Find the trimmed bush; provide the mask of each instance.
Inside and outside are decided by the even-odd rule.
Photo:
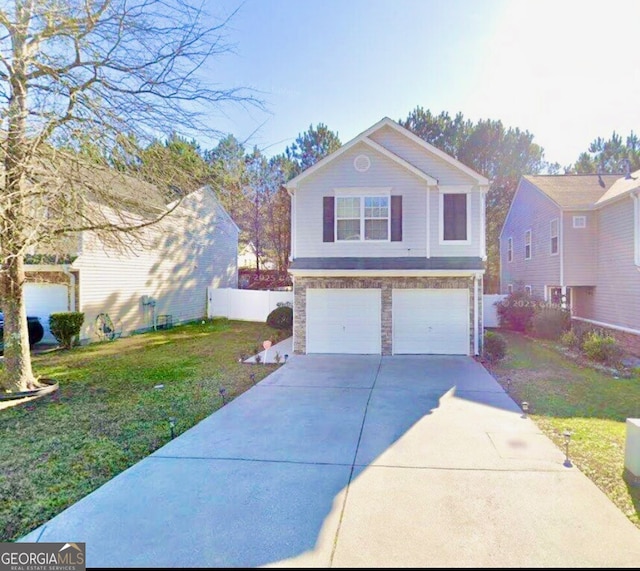
[[[559,339],[561,335],[570,329],[571,323],[570,311],[557,307],[541,307],[536,312],[532,319],[532,330],[534,335],[541,338],[553,340]]]
[[[80,312],[63,312],[51,314],[49,318],[49,326],[52,334],[64,349],[71,349],[75,343],[84,322],[84,313]]]
[[[618,363],[622,355],[622,351],[614,338],[609,335],[595,331],[591,331],[584,336],[582,347],[584,354],[590,359],[610,365],[614,365]]]
[[[483,354],[484,358],[491,362],[496,362],[502,359],[506,356],[506,341],[502,336],[496,333],[488,331],[484,334]]]
[[[523,332],[529,330],[534,315],[539,301],[523,291],[514,291],[507,296],[503,301],[496,303],[497,310],[500,326],[511,330]]]
[[[275,329],[284,330],[291,329],[293,325],[293,311],[291,307],[281,306],[273,310],[268,316],[266,321],[267,325]]]
[[[567,331],[560,336],[560,343],[568,348],[576,350],[580,348],[580,338],[573,329],[569,329],[571,330]]]

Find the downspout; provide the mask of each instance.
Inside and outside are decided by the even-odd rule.
[[[62,268],[63,273],[68,277],[70,285],[70,291],[69,298],[71,302],[69,305],[71,311],[76,311],[76,278],[74,274],[70,270],[68,265],[63,265]]]
[[[432,226],[430,216],[430,197],[431,195],[429,186],[427,187],[426,198],[426,258],[429,259],[430,257],[430,235]]]
[[[560,286],[563,287],[565,286],[564,281],[564,212],[561,210],[560,215],[559,231],[560,237],[560,260],[559,258],[560,266]]]
[[[478,276],[476,273],[474,276],[474,355],[478,356],[479,352],[479,341],[478,336],[479,322],[478,309],[479,311],[478,294]]]

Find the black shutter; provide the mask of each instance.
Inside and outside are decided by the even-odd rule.
[[[391,241],[402,241],[402,196],[391,196]]]
[[[444,229],[443,235],[444,240],[467,240],[467,194],[444,194],[443,205],[444,211],[443,215]]]
[[[323,197],[323,242],[335,242],[334,233],[334,197],[329,196],[327,197]]]

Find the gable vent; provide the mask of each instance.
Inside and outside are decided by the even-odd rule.
[[[371,165],[371,161],[367,155],[362,154],[357,156],[354,160],[353,164],[355,169],[359,172],[364,172],[368,171]]]

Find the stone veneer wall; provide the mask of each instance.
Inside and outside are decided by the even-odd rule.
[[[325,278],[317,277],[294,277],[294,353],[303,355],[306,351],[306,290],[310,288],[325,289],[331,289],[354,288],[358,289],[369,288],[381,289],[382,355],[392,355],[392,289],[456,289],[465,288],[469,290],[470,312],[470,326],[469,337],[470,349],[469,354],[474,355],[474,321],[473,317],[474,301],[474,281],[472,277],[329,277]],[[482,280],[478,283],[479,301],[479,325],[478,330],[480,343],[482,338]]]

